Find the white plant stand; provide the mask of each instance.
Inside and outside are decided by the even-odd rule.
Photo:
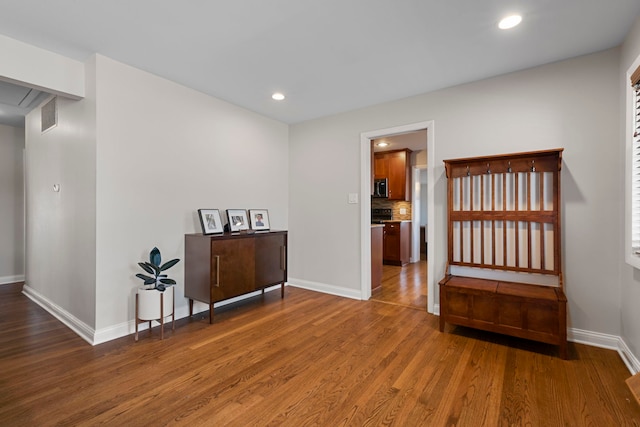
[[[152,321],[155,320],[159,322],[161,326],[161,339],[163,339],[164,333],[164,322],[165,318],[171,316],[172,320],[172,330],[175,330],[175,310],[174,287],[170,286],[163,292],[153,289],[149,289],[139,288],[136,297],[136,302],[135,341],[138,341],[138,324],[149,321],[149,331],[151,334],[152,326]]]

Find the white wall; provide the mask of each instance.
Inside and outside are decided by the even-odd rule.
[[[0,125],[0,284],[24,280],[24,180],[23,153],[25,141],[24,129]]]
[[[624,259],[625,231],[622,213],[620,219],[619,242],[621,279],[621,302],[622,306],[621,317],[622,327],[621,336],[633,354],[640,356],[640,311],[638,307],[640,303],[640,271],[627,264]],[[622,46],[619,77],[620,91],[620,108],[623,113],[620,117],[620,133],[618,149],[618,159],[621,169],[625,164],[625,151],[627,134],[630,130],[626,129],[624,117],[626,99],[625,95],[630,82],[626,77],[626,72],[640,54],[640,17],[638,17],[633,27]],[[621,202],[625,201],[624,192],[625,186],[622,175],[619,182],[618,192]],[[634,370],[639,370],[640,366],[636,366]]]
[[[133,329],[135,289],[142,284],[134,275],[140,271],[137,262],[146,260],[152,247],[158,245],[166,259],[177,257],[183,261],[168,272],[179,282],[176,291],[176,310],[178,317],[188,312],[184,291],[184,233],[201,232],[196,209],[203,208],[242,208],[268,209],[272,229],[288,229],[288,126],[96,54],[86,62],[86,98],[78,102],[59,98],[58,126],[44,134],[40,133],[39,108],[27,115],[27,219],[28,264],[26,293],[55,314],[89,341],[97,343],[129,333]],[[53,184],[60,184],[61,192],[53,192]],[[209,309],[205,304],[197,304],[196,310]]]
[[[0,37],[0,80],[17,83],[23,86],[44,90],[49,93],[62,95],[72,99],[79,99],[83,97],[85,88],[84,73],[85,72],[83,63],[2,35]]]
[[[435,122],[435,242],[434,274],[436,282],[443,276],[446,258],[446,186],[442,159],[564,147],[563,196],[564,272],[569,304],[569,327],[616,335],[620,334],[619,243],[619,213],[620,159],[614,143],[619,137],[618,49],[607,51],[342,114],[295,125],[290,129],[290,242],[295,251],[290,260],[290,282],[310,282],[342,288],[347,295],[360,287],[360,230],[358,205],[347,205],[347,192],[358,192],[360,163],[359,136],[362,132],[431,120]]]
[[[41,133],[40,107],[27,114],[25,126],[27,182],[27,267],[25,292],[56,311],[89,330],[95,326],[95,234],[96,223],[95,216],[95,174],[96,166],[95,103],[94,62],[87,63],[86,98],[78,101],[58,97],[58,126]],[[60,192],[53,192],[53,184],[60,184]]]
[[[224,209],[235,208],[245,209],[258,208],[268,209],[272,229],[288,229],[288,126],[102,56],[97,56],[97,127],[98,131],[97,168],[97,214],[96,327],[98,334],[109,335],[111,329],[119,327],[134,318],[134,291],[142,282],[133,276],[140,271],[137,262],[146,260],[152,247],[157,245],[166,259],[177,257],[183,260],[167,273],[179,282],[176,291],[176,312],[187,313],[187,301],[184,297],[184,233],[201,232],[197,212],[198,208],[218,208],[224,216]],[[207,309],[207,305],[199,304],[197,310]]]

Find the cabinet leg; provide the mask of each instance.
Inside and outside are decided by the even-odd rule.
[[[214,307],[214,303],[211,303],[210,306],[209,320],[210,324],[213,324]]]
[[[194,303],[193,299],[189,299],[189,317],[192,317],[193,315],[193,307]]]
[[[444,317],[441,312],[439,320],[439,328],[440,332],[444,332],[445,322]]]
[[[283,283],[285,282],[281,283],[281,299],[284,299],[285,287],[285,283]]]

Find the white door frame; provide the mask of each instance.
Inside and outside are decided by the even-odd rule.
[[[435,155],[435,140],[434,121],[430,120],[406,125],[365,132],[361,133],[360,141],[361,149],[361,183],[360,187],[361,205],[361,299],[368,300],[371,296],[371,202],[370,198],[371,190],[371,140],[381,137],[427,129],[427,165],[428,169],[427,198],[427,307],[428,313],[434,313],[434,303],[435,287],[433,262],[434,258],[433,249],[435,245],[434,215]]]
[[[421,187],[422,185],[420,181],[421,170],[426,170],[428,169],[426,165],[418,165],[411,168],[412,184],[412,207],[411,250],[410,263],[419,262],[421,257],[420,248],[422,243],[420,240],[420,230],[421,226],[420,221],[422,214],[422,210],[427,201],[421,199]]]

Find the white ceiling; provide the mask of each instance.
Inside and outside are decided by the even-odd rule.
[[[95,52],[287,123],[294,123],[414,95],[614,47],[621,43],[640,11],[640,0],[236,0],[108,0],[0,0],[0,34],[83,61]],[[524,22],[513,30],[501,31],[496,26],[498,19],[514,11],[523,14]],[[282,91],[288,98],[278,103],[270,98],[273,91]]]
[[[419,151],[426,150],[427,146],[427,129],[416,131],[383,137],[374,140],[374,152],[380,152],[400,149],[403,148],[407,148],[415,152]],[[389,144],[381,148],[377,144],[383,142]]]
[[[24,127],[24,116],[47,97],[48,94],[32,89],[0,81],[0,124],[16,127]]]

